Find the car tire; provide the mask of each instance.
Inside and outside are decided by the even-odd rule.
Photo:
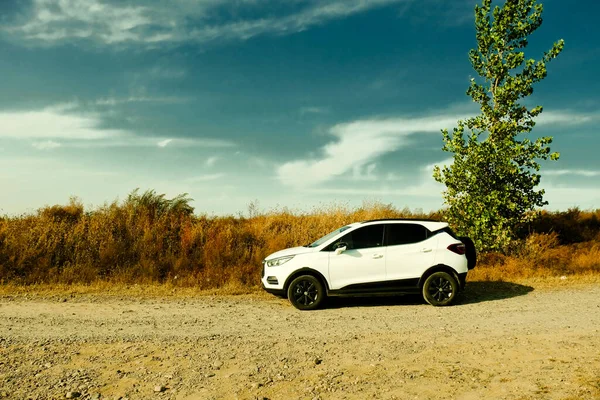
[[[293,306],[300,310],[313,310],[318,308],[322,303],[326,296],[324,287],[321,281],[317,278],[311,275],[303,275],[295,278],[290,284],[287,291],[288,298]]]
[[[432,273],[425,281],[422,290],[422,295],[426,302],[434,306],[446,306],[451,304],[458,292],[459,287],[456,279],[450,274],[443,271]]]
[[[468,263],[468,269],[470,270],[474,268],[475,268],[477,262],[476,249],[473,241],[468,237],[459,237],[458,239],[465,245],[466,255]]]

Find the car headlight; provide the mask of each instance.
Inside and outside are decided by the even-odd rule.
[[[266,262],[267,266],[270,267],[274,267],[279,266],[287,262],[293,258],[293,256],[285,256],[287,257],[282,257],[270,260]]]

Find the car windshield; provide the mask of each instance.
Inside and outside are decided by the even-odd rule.
[[[306,246],[310,248],[317,247],[334,237],[352,227],[349,225],[346,226],[342,227],[324,236],[312,243]]]

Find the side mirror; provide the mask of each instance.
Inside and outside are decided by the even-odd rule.
[[[335,254],[338,255],[342,254],[347,248],[347,244],[344,242],[340,242],[335,245]]]

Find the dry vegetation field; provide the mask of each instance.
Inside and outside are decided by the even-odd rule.
[[[347,223],[369,219],[406,217],[443,219],[442,211],[425,214],[378,203],[366,203],[354,209],[339,205],[326,206],[307,212],[293,212],[284,208],[261,213],[251,204],[248,216],[225,217],[194,215],[185,196],[169,200],[151,190],[142,194],[134,192],[123,202],[114,202],[92,210],[85,210],[80,201],[74,199],[67,205],[47,206],[32,214],[0,218],[0,283],[6,286],[41,284],[51,285],[92,284],[165,284],[169,287],[189,287],[198,290],[224,289],[228,292],[246,292],[258,287],[262,259],[270,253],[286,247],[303,245]],[[573,209],[565,212],[542,212],[532,223],[523,227],[521,237],[508,254],[480,254],[479,266],[469,274],[470,280],[516,281],[520,279],[565,277],[588,280],[600,274],[600,211],[582,211]]]

